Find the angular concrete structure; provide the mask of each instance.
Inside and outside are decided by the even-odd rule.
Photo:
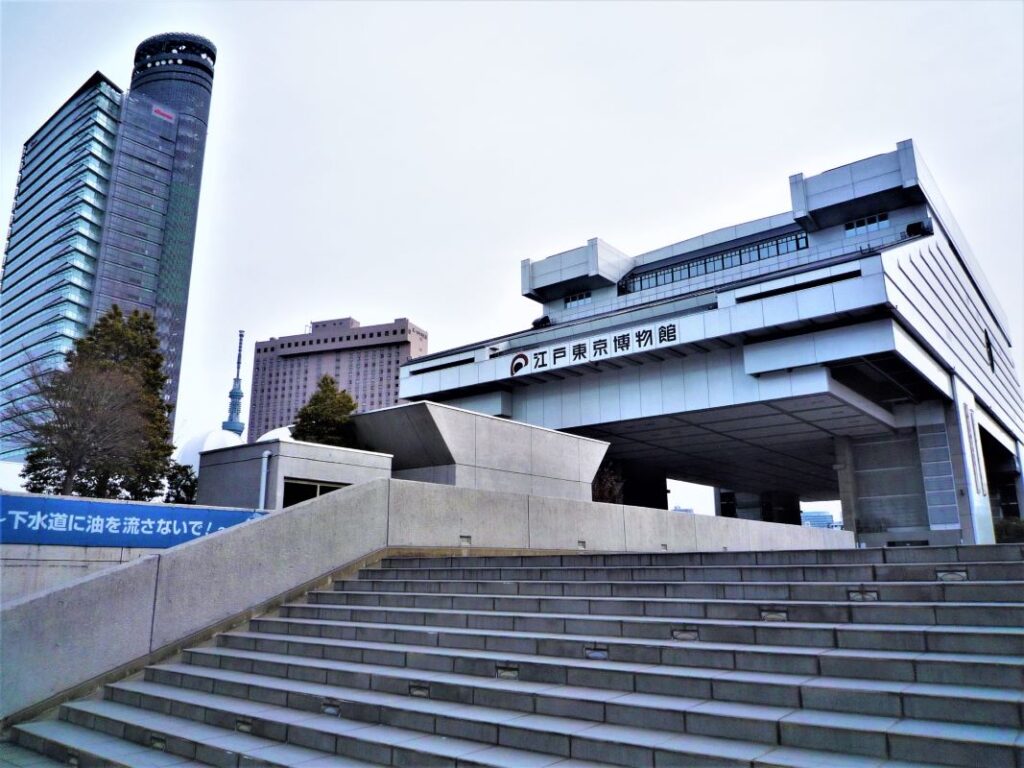
[[[394,454],[394,478],[446,484],[460,487],[591,501],[591,484],[608,447],[606,442],[481,414],[460,408],[426,402],[399,406],[356,416],[353,421],[360,444],[374,450]]]
[[[204,452],[201,456],[198,497],[203,504],[280,509],[344,486],[389,477],[474,489],[591,501],[591,484],[608,447],[605,442],[433,403],[414,403],[352,416],[353,437],[366,451],[286,440],[272,440]]]

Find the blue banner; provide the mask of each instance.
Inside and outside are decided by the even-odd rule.
[[[122,502],[36,495],[0,494],[0,543],[11,544],[118,547],[167,548],[266,515],[258,510],[213,508],[196,506]]]

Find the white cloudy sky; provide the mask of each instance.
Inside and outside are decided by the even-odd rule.
[[[578,246],[594,235],[634,254],[722,226],[789,209],[788,174],[810,174],[916,140],[1011,319],[1019,366],[1024,362],[1024,199],[1024,2],[635,3],[251,3],[239,1],[202,3],[3,2],[0,6],[0,207],[9,211],[22,141],[96,69],[127,87],[135,44],[150,34],[178,29],[207,35],[219,50],[194,263],[177,431],[178,442],[225,419],[238,328],[248,331],[243,382],[248,387],[253,340],[302,331],[311,320],[351,315],[368,324],[406,315],[429,332],[432,351],[527,327],[540,308],[519,295],[519,262]]]

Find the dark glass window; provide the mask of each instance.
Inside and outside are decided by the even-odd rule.
[[[849,238],[890,228],[890,223],[887,212],[886,212],[845,223],[845,237]]]
[[[586,305],[591,303],[591,291],[586,291],[566,296],[564,299],[564,307],[567,309]]]
[[[619,294],[624,294],[681,281],[695,277],[801,250],[808,248],[808,239],[806,233],[798,232],[704,257],[687,262],[628,276],[619,284]]]

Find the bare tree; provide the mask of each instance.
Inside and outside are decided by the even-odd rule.
[[[115,462],[129,460],[144,447],[146,440],[146,424],[138,405],[144,393],[137,378],[115,367],[78,360],[66,369],[48,371],[32,370],[23,393],[3,414],[11,439],[30,449],[23,472],[29,491],[71,494],[82,471],[98,459]]]

